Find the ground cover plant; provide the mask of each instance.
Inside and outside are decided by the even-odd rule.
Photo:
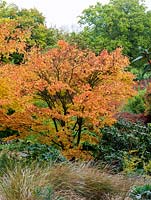
[[[129,171],[134,172],[135,172],[140,169],[144,170],[145,173],[144,165],[146,165],[150,162],[151,158],[150,145],[151,136],[150,135],[151,129],[149,125],[147,126],[139,122],[136,123],[124,120],[125,119],[121,119],[118,121],[112,126],[103,128],[101,131],[103,135],[100,141],[99,148],[99,159],[112,166],[110,167],[117,172],[123,170],[131,166],[128,163],[130,161],[132,165],[133,163],[133,169],[129,169]],[[133,159],[134,163],[131,162],[132,161]]]
[[[147,184],[146,184],[142,186],[134,186],[131,190],[129,196],[130,196],[132,200],[136,200],[140,199],[144,200],[148,199],[147,200],[151,199],[151,185]]]
[[[36,163],[40,166],[41,164],[42,166],[54,163],[66,162],[67,161],[65,157],[62,156],[61,152],[58,151],[58,150],[51,146],[44,144],[37,143],[33,143],[26,141],[14,141],[9,144],[1,144],[0,147],[0,170],[1,168],[0,175],[1,175],[9,169],[13,169],[16,165],[17,163],[22,165],[23,166],[29,165],[32,163]]]

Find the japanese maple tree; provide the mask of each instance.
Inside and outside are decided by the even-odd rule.
[[[27,30],[20,30],[22,29],[18,28],[18,24],[17,21],[9,19],[1,19],[0,22],[0,77],[0,130],[4,130],[7,128],[14,128],[16,131],[18,128],[18,124],[19,120],[21,121],[19,117],[17,118],[13,116],[13,119],[10,115],[11,112],[15,113],[14,112],[19,114],[22,109],[23,112],[23,107],[25,106],[23,98],[21,98],[20,91],[21,89],[19,83],[19,77],[21,78],[20,74],[17,74],[15,68],[18,68],[18,65],[14,64],[14,59],[19,59],[20,61],[20,65],[25,62],[27,53],[27,48],[26,41],[30,36],[30,32]]]
[[[60,148],[65,156],[70,157],[74,155],[76,157],[84,157],[88,158],[87,150],[83,148],[85,143],[96,145],[101,136],[99,129],[105,125],[112,125],[115,121],[115,115],[118,111],[120,106],[128,98],[134,93],[133,88],[133,75],[123,69],[129,64],[128,58],[122,55],[121,49],[117,49],[111,53],[104,51],[98,56],[88,50],[81,50],[63,41],[59,41],[57,47],[46,52],[42,52],[36,49],[29,53],[27,61],[18,67],[14,66],[5,66],[0,70],[0,74],[7,86],[10,85],[10,91],[14,91],[13,95],[10,93],[5,95],[15,110],[9,117],[9,120],[0,120],[8,124],[14,129],[19,131],[20,137],[24,137],[29,134],[34,133],[39,135],[39,139],[43,142],[56,145]],[[5,98],[3,107],[6,102],[6,98]],[[9,115],[5,115],[7,119]],[[8,80],[5,82],[6,77]]]

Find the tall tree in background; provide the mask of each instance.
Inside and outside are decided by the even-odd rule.
[[[30,39],[29,37],[28,42],[29,46],[33,46],[36,45],[40,47],[41,48],[47,48],[52,47],[56,44],[59,39],[62,39],[63,35],[62,36],[62,32],[55,28],[47,28],[46,24],[45,23],[45,17],[36,9],[21,9],[21,10],[14,4],[8,4],[4,1],[0,1],[0,20],[3,19],[12,19],[16,20],[17,23],[18,21],[18,27],[25,30],[30,30],[31,34]]]
[[[17,20],[9,19],[2,18],[4,19],[0,19],[0,60],[0,66],[11,63],[12,64],[19,64],[22,62],[24,62],[25,57],[26,59],[27,47],[27,39],[28,41],[31,35],[30,31],[18,28],[18,23],[15,21]]]
[[[143,5],[143,1],[139,0],[110,0],[109,4],[103,5],[99,3],[84,10],[79,22],[81,26],[83,24],[84,30],[79,34],[79,38],[81,37],[81,40],[79,39],[79,44],[85,45],[88,49],[89,48],[98,54],[101,50],[106,49],[111,51],[118,47],[124,47],[123,52],[132,60],[138,56],[139,52],[139,46],[146,48],[150,47],[151,41],[151,11],[147,11],[146,7]],[[85,42],[84,44],[83,39]]]

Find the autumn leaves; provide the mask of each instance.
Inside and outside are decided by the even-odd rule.
[[[92,155],[83,149],[85,143],[96,145],[101,136],[99,129],[105,125],[110,125],[115,122],[114,115],[118,110],[120,105],[133,94],[133,75],[123,69],[129,64],[128,59],[122,55],[120,48],[111,53],[104,51],[98,56],[88,50],[81,50],[74,46],[72,46],[64,41],[58,41],[57,47],[44,51],[35,47],[27,50],[26,46],[25,33],[17,29],[15,33],[18,39],[14,40],[14,48],[7,44],[8,33],[9,31],[4,23],[5,30],[2,34],[7,36],[0,38],[1,42],[6,46],[5,51],[1,47],[1,55],[8,55],[9,64],[1,59],[0,78],[1,82],[0,89],[0,119],[1,129],[10,128],[18,131],[18,136],[13,136],[23,138],[30,134],[36,134],[38,139],[42,142],[52,144],[60,148],[65,156],[70,157],[74,156],[88,158]],[[26,59],[18,64],[14,64],[10,58],[12,49],[17,55],[24,54]],[[8,115],[8,109],[13,109],[12,113]],[[19,46],[17,45],[19,41]]]

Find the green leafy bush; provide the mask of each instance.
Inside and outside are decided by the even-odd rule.
[[[136,186],[131,189],[130,194],[131,195],[129,195],[132,200],[150,200],[151,198],[151,185],[147,184],[147,185],[140,186]]]
[[[39,164],[46,164],[54,162],[62,162],[67,160],[61,155],[60,151],[51,146],[45,144],[35,143],[34,144],[24,141],[15,141],[9,144],[1,144],[0,147],[0,165],[1,173],[3,174],[7,168],[12,169],[17,163],[21,163],[24,166],[33,162],[37,162]]]
[[[137,150],[135,151],[131,151],[127,153],[127,151],[123,157],[123,172],[127,174],[127,175],[131,175],[135,174],[135,175],[144,173],[144,169],[143,162],[142,158],[139,158],[136,154],[136,157],[134,153],[138,152],[137,151]]]
[[[38,144],[31,144],[25,147],[25,151],[27,151],[28,159],[37,160],[38,162],[49,161],[53,161],[60,162],[65,161],[65,159],[60,153],[58,150],[51,146],[49,146],[45,144],[41,144],[37,143]]]
[[[145,110],[145,99],[144,101],[145,90],[140,90],[138,94],[138,95],[135,96],[129,99],[128,102],[123,109],[123,111],[132,113],[136,114],[143,113]]]
[[[147,88],[146,94],[145,97],[145,109],[146,107],[145,111],[148,116],[151,116],[151,83],[150,83]]]
[[[151,141],[151,128],[149,125],[148,127],[139,123],[134,123],[126,121],[122,119],[120,119],[117,123],[110,127],[106,127],[102,129],[101,128],[102,138],[99,144],[99,153],[97,159],[101,160],[110,165],[114,167],[112,168],[118,171],[123,169],[123,162],[125,154],[126,153],[132,156],[130,157],[135,156],[141,159],[141,164],[139,164],[139,167],[143,167],[143,163],[148,163],[151,158],[151,147],[150,149]]]

